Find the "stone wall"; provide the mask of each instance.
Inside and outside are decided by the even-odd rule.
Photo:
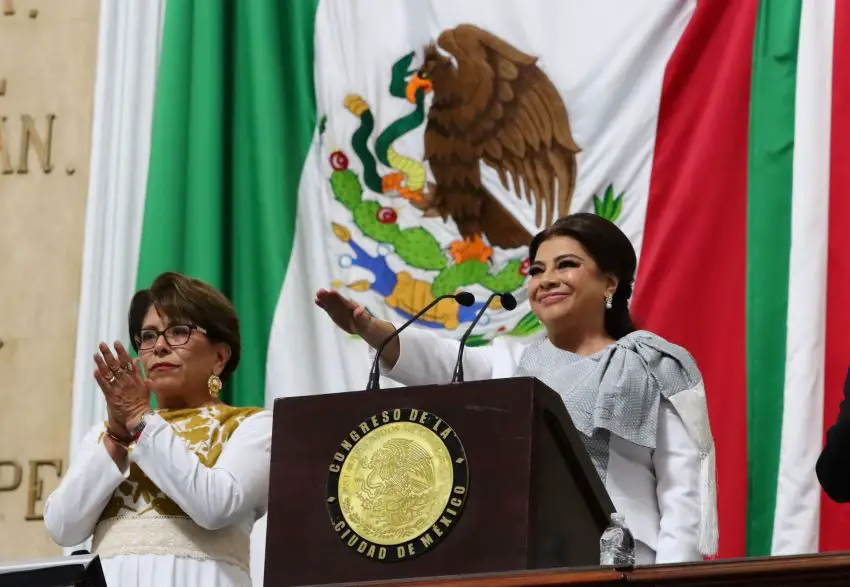
[[[98,33],[99,0],[0,0],[0,181],[0,421],[0,560],[57,555],[61,550],[48,538],[40,517],[44,500],[55,487],[68,462],[73,366],[83,244]]]

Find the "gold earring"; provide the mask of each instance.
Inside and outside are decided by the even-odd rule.
[[[611,309],[613,305],[613,295],[609,293],[606,296],[605,301],[605,305],[606,309]]]
[[[210,395],[214,398],[218,398],[218,396],[223,385],[221,379],[217,375],[213,374],[208,378],[208,387]]]

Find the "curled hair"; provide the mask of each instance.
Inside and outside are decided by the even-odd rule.
[[[231,302],[224,294],[207,283],[178,273],[169,272],[158,275],[149,288],[138,291],[133,297],[130,304],[128,320],[130,339],[134,349],[138,352],[138,342],[144,318],[150,308],[154,307],[159,315],[173,322],[184,321],[204,328],[209,339],[214,342],[223,342],[230,347],[231,355],[220,376],[223,382],[227,381],[238,366],[241,353],[241,341],[238,318]]]
[[[605,329],[611,337],[618,339],[636,330],[629,311],[628,303],[633,291],[633,284],[637,261],[635,250],[626,235],[613,223],[599,216],[589,213],[576,213],[561,218],[533,238],[529,247],[529,259],[534,262],[540,245],[551,238],[560,237],[570,237],[579,242],[595,262],[602,273],[612,275],[617,278],[618,284],[612,300],[612,308],[605,312]]]

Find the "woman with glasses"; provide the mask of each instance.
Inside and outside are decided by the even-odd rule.
[[[265,514],[267,501],[272,413],[258,408],[235,408],[222,403],[218,394],[239,363],[241,346],[238,320],[233,306],[224,295],[206,283],[174,273],[165,273],[133,297],[129,311],[129,335],[139,359],[133,360],[119,341],[111,348],[102,342],[94,358],[94,376],[106,400],[108,420],[94,427],[84,439],[60,485],[45,503],[44,519],[49,534],[59,545],[74,546],[93,536],[92,551],[100,555],[108,584],[126,586],[250,586],[249,563],[250,534],[255,521]],[[151,393],[155,396],[158,409],[150,410]]]

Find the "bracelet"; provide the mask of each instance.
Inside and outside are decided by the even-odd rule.
[[[130,437],[123,438],[119,436],[115,433],[107,426],[105,429],[105,435],[107,436],[114,442],[125,448],[127,448],[133,439]]]
[[[129,431],[130,433],[131,442],[137,442],[145,428],[146,427],[149,416],[153,415],[151,411],[147,411],[140,417],[139,421],[133,429]]]

